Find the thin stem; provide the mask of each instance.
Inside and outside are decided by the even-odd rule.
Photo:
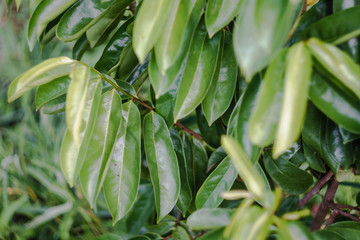
[[[202,141],[204,141],[203,137],[197,133],[188,128],[178,121],[178,122],[175,123],[174,125],[175,125],[184,131],[197,138]]]
[[[298,208],[300,208],[304,206],[314,195],[318,193],[321,188],[330,180],[333,175],[333,172],[331,171],[329,171],[324,177],[320,179],[310,191],[300,200]]]
[[[326,227],[327,227],[332,224],[339,213],[338,210],[333,210],[333,212],[331,214],[329,219],[327,220],[325,228]]]

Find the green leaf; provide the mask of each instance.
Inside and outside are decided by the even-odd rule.
[[[296,221],[290,221],[282,220],[282,218],[280,224],[277,223],[278,227],[277,231],[278,233],[278,239],[281,240],[296,240],[300,239],[305,240],[313,240],[313,238],[307,226],[305,226],[302,222]]]
[[[306,111],[308,91],[310,83],[312,68],[311,57],[304,44],[305,43],[298,43],[291,47],[287,56],[287,62],[284,91],[284,97],[280,116],[280,120],[275,139],[273,150],[273,154],[274,158],[279,157],[283,152],[297,141],[300,135]]]
[[[95,24],[109,11],[114,11],[116,9],[120,11],[126,7],[132,0],[123,0],[119,1],[109,0],[104,0],[99,2],[98,0],[82,0],[74,4],[62,17],[58,25],[57,30],[57,35],[59,39],[66,41],[71,41],[79,38],[91,27]]]
[[[83,34],[75,43],[72,49],[72,58],[77,60],[81,60],[81,59],[85,52],[89,49],[90,45],[88,40],[87,39],[86,34]]]
[[[87,99],[88,86],[91,76],[90,68],[86,66],[81,64],[82,65],[76,65],[70,74],[71,81],[68,90],[66,101],[67,101],[66,112],[66,122],[68,129],[72,136],[76,146],[78,148],[80,147],[81,139],[80,133],[84,128],[83,119],[87,119],[83,117],[83,112],[87,110],[85,107]]]
[[[175,240],[191,240],[191,238],[187,231],[183,228],[179,226],[172,232],[172,239]]]
[[[221,194],[230,190],[237,176],[237,172],[230,159],[230,158],[226,157],[218,166],[208,177],[200,188],[196,196],[196,200],[195,201],[197,209],[204,208],[215,208],[220,205],[223,200]]]
[[[162,0],[147,0],[142,3],[138,12],[134,23],[133,36],[133,47],[136,54],[141,64],[145,59],[147,55],[153,47],[160,36],[163,30],[168,18],[171,11],[172,5],[176,4],[179,0],[174,1]]]
[[[192,213],[189,218],[188,216],[187,223],[191,229],[196,230],[212,229],[225,226],[229,224],[232,214],[233,216],[234,210],[228,209],[217,208],[209,209],[203,208]]]
[[[125,216],[133,206],[136,198],[140,181],[141,153],[140,149],[141,129],[140,113],[137,107],[132,101],[129,101],[122,106],[122,118],[111,155],[110,166],[104,182],[104,192],[107,204],[115,223]]]
[[[224,229],[222,226],[221,228],[217,228],[209,231],[207,232],[203,235],[198,238],[198,240],[222,240],[224,239],[223,235]]]
[[[190,206],[192,199],[192,193],[190,185],[188,176],[187,163],[185,157],[184,151],[184,147],[182,141],[182,139],[178,133],[174,128],[170,128],[170,134],[174,148],[176,154],[179,167],[180,179],[181,183],[179,199],[178,198],[177,206],[180,210],[182,212],[183,216],[185,216],[187,211]]]
[[[208,162],[207,172],[211,171],[214,168],[224,159],[227,155],[223,149],[222,147],[218,147],[210,156]]]
[[[277,52],[283,46],[300,7],[303,2],[299,0],[291,1],[284,0],[273,2],[265,0],[259,0],[257,1],[248,1],[243,4],[240,9],[240,13],[235,24],[233,37],[235,54],[240,67],[248,82],[251,80],[254,74],[262,69],[270,62]]]
[[[258,206],[252,206],[247,209],[242,217],[238,223],[237,221],[237,227],[232,234],[232,239],[239,239],[250,240],[254,239],[259,240],[263,240],[267,239],[268,234],[270,230],[270,228],[272,221],[269,215],[270,215],[265,209]]]
[[[250,82],[242,96],[235,107],[231,117],[229,121],[228,135],[233,136],[240,144],[245,151],[249,159],[253,162],[257,161],[261,153],[261,148],[253,144],[251,140],[250,141],[249,131],[250,117],[255,108],[256,100],[259,92],[261,80],[258,76]]]
[[[65,108],[66,94],[60,96],[59,97],[52,100],[46,103],[43,108],[43,112],[46,114],[54,114],[62,112],[66,111],[65,110]]]
[[[194,31],[200,19],[205,0],[175,0],[170,7],[170,12],[163,30],[155,45],[155,52],[156,58],[160,71],[163,72],[170,68],[174,63],[179,61],[182,62]]]
[[[255,195],[257,199],[263,200],[266,199],[267,192],[266,189],[267,189],[265,181],[263,179],[255,169],[253,164],[240,144],[232,138],[228,136],[222,136],[222,145],[224,149],[228,154],[233,162],[238,171],[240,176],[243,180],[248,190]]]
[[[109,71],[114,65],[118,63],[120,59],[126,59],[128,55],[127,54],[122,58],[123,52],[128,47],[131,53],[133,52],[130,42],[131,42],[131,37],[126,31],[129,25],[134,20],[131,18],[124,23],[123,23],[119,29],[115,33],[109,41],[105,47],[100,58],[95,65],[95,68],[99,71],[105,73]],[[135,58],[137,64],[137,60],[135,56]]]
[[[103,94],[101,98],[101,101],[95,122],[94,129],[92,133],[89,145],[83,165],[80,172],[80,182],[86,197],[90,203],[91,206],[93,207],[102,187],[109,168],[112,150],[114,146],[121,120],[121,98],[114,89]]]
[[[312,38],[306,43],[312,54],[320,63],[325,69],[331,73],[343,84],[354,93],[360,100],[360,66],[353,61],[351,57],[333,45],[324,43],[316,39]],[[360,11],[360,5],[359,8]]]
[[[70,130],[66,130],[62,143],[60,153],[60,162],[61,168],[67,182],[72,186],[74,185],[83,163],[85,159],[93,129],[95,125],[95,118],[97,114],[100,103],[101,95],[101,81],[99,80],[90,82],[86,87],[87,91],[84,96],[84,111],[81,117],[82,125],[79,134],[81,145],[80,149],[75,143],[74,138]]]
[[[261,85],[260,92],[257,100],[255,109],[250,119],[249,128],[249,135],[252,142],[257,145],[264,147],[272,143],[275,137],[282,106],[284,94],[284,86],[286,57],[288,52],[287,50],[283,50],[278,54],[270,64],[267,70],[263,81]]]
[[[69,74],[72,69],[74,65],[75,61],[69,58],[65,57],[59,57],[46,60],[25,72],[12,81],[8,89],[8,101],[11,102],[22,96],[26,92],[37,86],[47,83],[55,79]]]
[[[75,0],[42,0],[37,6],[30,19],[28,27],[27,37],[30,50],[34,48],[36,42],[48,24],[59,16],[72,5],[77,1]]]
[[[321,159],[319,154],[304,142],[303,141],[303,146],[304,156],[306,161],[312,169],[313,169],[319,172],[325,173],[326,171],[324,164]]]
[[[175,103],[176,98],[177,88],[180,82],[178,77],[176,81],[174,84],[168,92],[156,99],[155,106],[157,113],[161,115],[165,120],[167,124],[169,127],[173,125],[174,121],[173,116],[173,111]]]
[[[211,125],[222,115],[223,115],[230,105],[232,99],[236,88],[237,76],[237,64],[234,53],[231,39],[231,35],[229,32],[225,32],[225,38],[218,57],[216,69],[214,73],[212,82],[206,96],[202,102],[202,106],[204,113],[209,125]]]
[[[315,105],[318,108],[332,120],[348,131],[358,134],[360,134],[360,101],[354,99],[342,91],[333,84],[327,81],[323,76],[316,72],[315,71],[312,77],[310,90],[309,92],[309,96],[311,100]]]
[[[339,127],[335,123],[328,119],[327,121],[326,132],[326,142],[330,155],[345,169],[347,169],[354,163],[355,159],[353,151],[353,147],[351,143],[347,144],[343,144],[343,139],[340,132]]]
[[[340,133],[343,139],[343,144],[347,144],[356,140],[360,138],[360,135],[356,134],[354,134],[339,126]]]
[[[360,14],[360,6],[356,6],[351,8],[338,12],[326,17],[319,20],[305,29],[298,35],[297,40],[300,40],[312,37],[315,37],[334,44],[338,44],[360,35],[360,30],[359,26],[360,20],[357,16]]]
[[[179,169],[176,156],[166,123],[163,118],[154,112],[150,112],[145,116],[143,124],[144,124],[144,141],[146,157],[154,190],[157,215],[158,222],[168,214],[176,204],[180,191],[180,182]]]
[[[93,48],[107,40],[112,31],[116,28],[121,20],[121,18],[123,13],[121,4],[120,6],[113,7],[106,11],[102,18],[94,25],[87,30],[86,33],[87,38],[91,47]]]
[[[348,221],[344,221],[342,222],[338,222],[331,225],[325,229],[317,231],[314,233],[315,239],[322,239],[320,240],[326,239],[330,239],[327,237],[331,237],[331,239],[340,240],[353,239],[357,239],[360,233],[360,224],[356,222]]]
[[[265,168],[266,170],[277,185],[278,185],[286,192],[290,194],[300,194],[305,192],[312,185],[313,181],[312,176],[306,172],[297,167],[292,163],[290,161],[280,157],[276,160],[272,159],[269,153],[265,153],[264,162]],[[301,181],[298,180],[301,179]]]
[[[215,70],[217,58],[220,53],[220,47],[221,35],[217,34],[212,39],[208,39],[203,21],[201,21],[197,29],[189,50],[189,56],[183,73],[176,100],[174,111],[174,122],[190,114],[202,101],[206,95],[211,83],[213,74]]]
[[[192,151],[192,171],[194,182],[194,188],[193,186],[194,193],[196,193],[203,183],[207,176],[206,172],[207,168],[207,164],[208,160],[206,151],[201,141],[194,137],[192,137],[192,141],[191,145]]]
[[[242,4],[247,1],[237,0],[230,1],[226,0],[209,0],[208,3],[206,10],[205,17],[205,21],[208,33],[209,33],[210,38],[218,31],[230,23],[231,20],[237,15]]]
[[[35,96],[35,100],[36,110],[40,109],[42,107],[47,103],[50,101],[55,99],[60,96],[65,94],[66,93],[70,83],[71,78],[70,80],[69,76],[62,76],[46,84],[42,85],[38,88]]]

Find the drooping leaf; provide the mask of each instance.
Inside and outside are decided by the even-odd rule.
[[[26,92],[37,86],[45,84],[55,79],[69,74],[75,64],[75,61],[69,58],[65,57],[59,57],[46,60],[25,72],[12,81],[8,89],[8,101],[11,102],[22,96]]]
[[[285,63],[288,50],[282,50],[274,59],[269,66],[261,86],[259,96],[257,100],[255,109],[250,119],[249,130],[250,139],[255,144],[264,147],[272,143],[275,137],[277,127],[280,116],[284,93],[283,94],[284,89],[285,69],[286,63]]]
[[[132,0],[123,0],[119,1],[109,0],[100,1],[92,0],[83,0],[75,3],[64,15],[61,19],[57,28],[57,35],[59,39],[66,41],[71,41],[79,38],[91,27],[95,24],[105,15],[107,11],[112,11],[114,8],[120,11],[126,7]]]
[[[231,35],[229,32],[225,32],[225,38],[223,44],[222,49],[218,57],[217,66],[213,76],[213,80],[204,100],[202,102],[202,106],[204,113],[209,125],[212,125],[220,116],[224,114],[227,109],[230,105],[232,99],[236,88],[237,76],[237,65],[234,53],[231,39]]]
[[[265,0],[256,1],[247,1],[242,4],[239,11],[240,13],[235,23],[233,40],[236,57],[243,74],[248,82],[251,80],[254,74],[266,66],[272,59],[277,52],[283,45],[285,41],[297,14],[301,7],[302,3],[300,0],[290,1],[284,0],[273,2]]]
[[[264,162],[265,167],[271,178],[286,192],[293,194],[300,194],[304,192],[312,185],[313,181],[312,176],[305,171],[297,167],[292,163],[290,161],[280,157],[276,160],[272,159],[269,153],[265,153]],[[301,179],[301,181],[298,180]]]
[[[234,210],[217,208],[209,209],[204,208],[196,211],[188,217],[187,222],[187,223],[191,229],[195,230],[212,229],[225,226],[230,222],[231,217],[234,212]]]
[[[60,15],[67,9],[77,1],[75,0],[42,0],[37,6],[30,19],[28,27],[27,37],[30,50],[33,49],[37,40],[50,22],[55,19]]]
[[[138,12],[136,19],[134,23],[133,36],[133,44],[134,50],[141,64],[145,59],[147,55],[153,47],[161,34],[171,11],[171,6],[180,0],[173,1],[163,0],[147,0],[142,3]]]
[[[70,83],[70,79],[69,76],[64,76],[59,78],[58,78],[46,84],[40,86],[37,91],[35,97],[35,102],[36,108],[37,110],[44,106],[46,103],[66,93]]]
[[[106,176],[104,184],[104,192],[107,204],[115,223],[125,216],[133,206],[136,198],[140,180],[141,153],[140,149],[141,129],[140,114],[138,109],[132,101],[129,101],[122,106],[122,118],[115,142],[111,157],[109,170]]]
[[[207,9],[205,15],[205,21],[208,33],[209,33],[210,38],[218,31],[230,23],[230,22],[238,13],[241,6],[245,1],[246,4],[246,1],[238,0],[231,1],[225,0],[211,0],[209,1],[208,2]]]
[[[180,178],[181,184],[179,198],[177,203],[177,207],[179,208],[183,215],[184,217],[191,203],[192,199],[192,190],[189,182],[188,173],[188,169],[186,159],[185,160],[184,148],[183,144],[182,139],[178,133],[174,128],[170,128],[170,134],[174,148],[176,154],[179,167]]]
[[[308,91],[310,83],[312,68],[311,57],[304,44],[305,43],[298,43],[291,47],[287,56],[287,62],[285,78],[284,97],[280,117],[280,121],[278,126],[273,149],[273,156],[276,158],[281,155],[284,151],[295,143],[298,139],[300,135],[306,111]]]
[[[121,117],[122,111],[120,95],[114,89],[103,94],[101,98],[101,102],[97,113],[94,127],[86,154],[86,157],[80,172],[80,180],[81,186],[91,206],[93,207],[102,187],[109,168],[111,155],[117,135],[118,130],[122,119]]]
[[[88,87],[86,85],[87,90],[84,97],[84,110],[81,117],[82,125],[79,134],[81,145],[79,149],[76,144],[73,136],[70,130],[67,130],[63,139],[60,152],[60,162],[61,168],[67,182],[72,186],[74,185],[83,163],[85,160],[86,152],[87,152],[95,123],[96,116],[100,105],[101,95],[101,80],[89,81]]]
[[[231,187],[236,178],[237,174],[236,168],[233,165],[230,158],[226,157],[218,166],[208,177],[200,188],[196,196],[196,201],[195,201],[197,209],[204,208],[215,208],[220,205],[223,200],[221,194],[230,190]]]
[[[312,37],[315,37],[328,42],[333,42],[334,44],[338,44],[360,35],[360,30],[359,25],[360,21],[358,17],[357,17],[360,13],[360,6],[356,6],[351,8],[340,11],[329,16],[323,18],[311,25],[305,29],[298,35],[297,39],[301,40]]]
[[[121,58],[123,52],[128,45],[129,46],[132,53],[133,51],[130,44],[131,40],[131,36],[127,32],[126,30],[130,23],[132,23],[133,19],[131,18],[128,20],[124,23],[122,25],[116,32],[106,45],[100,58],[95,65],[95,68],[99,71],[105,73],[111,69],[114,65],[118,63]],[[127,58],[126,56],[125,59]]]
[[[360,134],[360,101],[358,101],[349,96],[340,89],[333,84],[327,81],[323,76],[316,72],[314,72],[312,77],[310,89],[309,94],[310,99],[315,105],[318,108],[332,120],[348,131],[358,134]]]
[[[168,214],[176,204],[180,190],[180,182],[179,169],[175,152],[171,141],[170,136],[166,123],[163,118],[154,112],[150,112],[145,116],[143,124],[144,124],[144,141],[146,157],[154,190],[157,215],[158,222]]]
[[[360,100],[360,66],[353,61],[351,57],[333,45],[324,43],[314,38],[308,40],[306,44],[310,50],[312,55],[317,59],[324,68],[335,76],[338,80],[355,94]],[[360,11],[360,5],[359,8]]]
[[[178,91],[174,111],[174,122],[190,114],[202,101],[206,95],[211,83],[213,74],[215,70],[216,63],[220,50],[221,35],[217,34],[212,39],[208,39],[203,21],[201,21],[196,31],[189,50],[189,54]]]

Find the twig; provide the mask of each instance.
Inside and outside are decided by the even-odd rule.
[[[325,228],[326,227],[327,227],[332,224],[339,213],[338,210],[335,209],[331,214],[329,219],[327,220]]]
[[[360,222],[360,219],[354,216],[349,213],[345,212],[341,210],[338,210],[339,214],[344,216],[354,221],[359,222]]]
[[[327,190],[321,203],[318,211],[310,227],[310,230],[313,231],[318,230],[322,226],[326,216],[330,209],[331,203],[333,203],[333,200],[338,187],[338,183],[335,178],[332,178]]]
[[[300,208],[304,206],[317,192],[330,180],[333,175],[333,172],[331,171],[329,171],[324,177],[320,179],[310,191],[300,200],[298,208]]]
[[[335,209],[339,209],[346,208],[348,209],[360,211],[360,207],[353,206],[349,205],[338,204],[332,203],[331,206],[331,208]]]
[[[202,141],[204,141],[203,137],[197,133],[188,128],[178,121],[178,123],[177,121],[174,125],[178,127],[186,132]]]

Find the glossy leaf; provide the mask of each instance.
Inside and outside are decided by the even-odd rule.
[[[177,3],[179,0],[174,1],[162,0],[147,0],[142,3],[138,12],[136,19],[134,23],[133,36],[133,44],[134,50],[141,64],[145,59],[148,54],[155,44],[161,34],[166,23],[170,13],[172,5]]]
[[[230,105],[232,99],[236,88],[237,76],[237,65],[233,49],[231,38],[231,34],[225,31],[225,37],[221,51],[217,62],[217,66],[213,76],[213,79],[210,87],[202,103],[202,107],[206,118],[209,124],[212,125],[220,116],[224,114],[227,109]]]
[[[205,1],[203,0],[174,0],[172,4],[168,18],[165,26],[155,45],[155,54],[157,63],[161,72],[163,72],[170,68],[173,64],[180,61],[181,62],[184,57],[194,31],[199,21]]]
[[[311,168],[319,172],[325,173],[326,171],[324,164],[321,159],[320,156],[320,154],[318,153],[309,146],[304,142],[303,141],[303,146],[304,156],[307,162]]]
[[[190,186],[188,175],[188,169],[186,159],[185,160],[184,148],[183,144],[182,139],[178,133],[174,128],[170,128],[170,134],[174,148],[176,154],[179,167],[180,179],[181,182],[179,198],[177,203],[177,207],[179,208],[183,215],[184,217],[191,203],[192,199],[192,190]]]
[[[250,119],[249,130],[249,135],[252,142],[257,145],[264,147],[272,143],[275,137],[276,131],[278,125],[284,94],[284,85],[287,50],[282,50],[274,59],[270,64],[267,70],[261,86],[259,96],[257,100],[255,109]]]
[[[188,217],[187,222],[187,223],[191,229],[195,230],[212,229],[225,226],[230,222],[231,217],[235,210],[217,208],[209,209],[204,208],[196,211]]]
[[[241,6],[242,2],[246,2],[247,1],[237,0],[232,1],[222,0],[211,0],[209,1],[208,2],[207,9],[205,15],[205,21],[208,33],[209,33],[210,38],[218,31],[220,30],[228,24],[229,24],[232,19],[237,15]]]
[[[179,226],[172,232],[172,239],[177,240],[191,240],[191,238],[187,231],[183,228]]]
[[[227,155],[223,149],[222,147],[218,147],[210,156],[208,162],[207,172],[211,171],[214,168],[224,159]]]
[[[207,176],[206,174],[207,164],[208,160],[206,151],[201,141],[193,137],[192,138],[192,146],[191,144],[192,150],[192,171],[194,182],[194,191],[197,192],[199,188],[200,188]]]
[[[233,162],[240,176],[243,180],[248,190],[255,195],[258,199],[262,200],[265,199],[267,193],[266,190],[266,184],[259,174],[254,168],[253,164],[240,144],[232,138],[227,136],[222,136],[222,145],[224,149],[228,154]]]
[[[189,56],[183,73],[176,100],[174,111],[174,122],[190,114],[202,101],[206,95],[211,83],[217,60],[220,50],[220,35],[217,35],[208,40],[204,23],[200,22],[193,39],[189,51]]]
[[[86,51],[89,49],[90,45],[88,40],[87,39],[86,34],[83,34],[75,43],[72,49],[72,58],[78,60],[80,60]]]
[[[156,99],[155,106],[157,113],[161,115],[165,120],[167,124],[169,127],[173,125],[174,121],[173,116],[173,111],[175,103],[176,98],[177,88],[180,82],[180,78],[177,78],[175,83],[173,85],[169,90],[168,92]]]
[[[338,222],[331,225],[327,228],[319,231],[314,232],[315,238],[316,239],[322,240],[325,239],[329,239],[329,237],[336,240],[354,239],[358,238],[358,237],[360,233],[360,225],[358,222],[342,221],[343,222]]]
[[[111,11],[115,8],[121,11],[120,9],[124,9],[132,0],[123,0],[119,1],[109,0],[102,1],[90,0],[82,0],[74,4],[64,15],[61,19],[57,28],[57,35],[59,39],[66,41],[71,41],[79,38],[91,27],[95,24],[105,15],[107,11]]]
[[[46,114],[54,114],[62,112],[66,111],[65,110],[65,108],[66,94],[60,96],[59,97],[52,100],[46,103],[43,108],[43,112]]]
[[[360,13],[360,6],[357,6],[338,12],[326,17],[321,19],[303,30],[301,34],[297,38],[298,40],[307,39],[305,38],[315,37],[328,42],[332,42],[335,44],[339,44],[359,35],[360,35],[360,31],[359,26],[360,21],[358,17],[357,17]]]
[[[122,106],[122,117],[114,145],[109,166],[109,170],[105,178],[104,185],[104,192],[107,204],[115,223],[126,215],[132,207],[134,205],[140,181],[141,153],[140,149],[141,129],[140,113],[137,107],[132,101],[129,101]]]
[[[297,167],[289,161],[280,157],[275,160],[270,157],[269,153],[265,153],[264,162],[265,168],[266,170],[274,181],[278,185],[286,192],[293,194],[300,194],[304,192],[312,185],[313,181],[312,176],[306,172]],[[301,179],[301,181],[298,180]]]
[[[77,1],[75,0],[42,0],[37,6],[30,19],[28,27],[27,37],[30,50],[33,49],[37,40],[50,22],[55,19],[60,15],[67,9]]]
[[[11,102],[22,96],[26,92],[37,86],[45,84],[55,79],[69,74],[73,67],[75,62],[71,59],[66,57],[56,57],[58,58],[53,58],[46,60],[25,72],[12,81],[8,89],[8,101]]]
[[[195,201],[197,209],[204,208],[215,208],[220,205],[223,200],[221,194],[230,190],[237,176],[237,172],[230,159],[231,158],[226,157],[218,166],[208,177],[200,188],[196,196],[196,201]]]
[[[118,63],[126,46],[130,46],[127,48],[130,48],[131,52],[133,52],[131,46],[130,41],[131,43],[131,36],[126,32],[127,28],[129,25],[133,20],[134,19],[130,19],[123,23],[120,27],[109,41],[105,47],[101,56],[97,63],[96,62],[95,67],[98,71],[106,73],[108,71],[116,64]]]
[[[341,135],[343,139],[343,144],[346,144],[354,141],[360,138],[360,135],[356,134],[354,134],[341,127],[339,127],[339,130]]]
[[[220,145],[220,137],[225,133],[225,129],[221,121],[222,120],[219,120],[215,121],[210,127],[204,115],[204,113],[201,107],[199,105],[196,110],[196,118],[198,127],[202,136],[206,143],[213,147],[219,147]]]
[[[334,85],[323,78],[320,74],[315,72],[312,77],[310,90],[309,92],[309,96],[311,100],[316,106],[318,108],[331,119],[345,129],[356,134],[360,134],[360,121],[359,123],[360,115],[360,102],[350,97]]]
[[[85,98],[84,103],[84,110],[81,117],[82,125],[79,135],[81,143],[80,149],[76,144],[73,136],[70,130],[67,130],[63,139],[60,152],[60,162],[61,168],[67,182],[72,186],[74,185],[81,168],[85,159],[86,154],[95,124],[96,117],[100,105],[101,95],[101,80],[96,80],[90,82],[87,87],[87,91],[83,98]]]
[[[303,2],[299,0],[291,1],[284,0],[273,2],[265,0],[261,0],[259,1],[246,1],[240,8],[240,14],[237,19],[235,24],[233,37],[235,54],[240,67],[248,82],[251,80],[254,74],[266,66],[272,59],[277,52],[284,44],[293,22]]]
[[[70,80],[69,76],[64,76],[59,78],[58,78],[46,84],[40,86],[37,91],[35,97],[35,102],[36,108],[37,110],[44,106],[46,103],[66,93],[70,83]]]
[[[154,112],[149,112],[144,119],[144,142],[147,161],[154,190],[157,215],[158,222],[168,214],[176,204],[180,190],[180,182],[179,169],[175,152],[170,138],[170,134],[163,118]]]
[[[333,74],[337,79],[355,94],[360,100],[360,66],[353,61],[351,57],[333,45],[324,43],[316,39],[313,38],[307,41],[307,45],[311,52],[314,56],[326,70]]]
[[[84,129],[83,118],[83,112],[87,110],[85,109],[87,99],[86,99],[88,88],[88,84],[90,80],[91,76],[90,68],[86,66],[82,65],[77,65],[70,74],[71,81],[68,90],[67,97],[66,102],[67,100],[66,113],[66,123],[76,145],[79,149],[81,141],[81,137],[80,132]]]
[[[326,142],[330,155],[339,162],[339,163],[344,169],[348,169],[354,162],[355,160],[353,152],[353,147],[351,143],[347,144],[343,144],[343,139],[338,126],[330,120],[328,118],[327,122],[326,131]]]
[[[273,150],[273,154],[274,158],[279,157],[283,152],[297,141],[300,135],[306,111],[308,91],[310,83],[312,68],[311,57],[304,44],[302,43],[298,43],[290,48],[287,58],[287,67],[285,76],[284,97],[280,116],[280,120],[275,139]]]
[[[84,162],[80,172],[80,182],[86,197],[90,203],[91,206],[93,207],[102,187],[109,168],[112,150],[114,146],[121,120],[121,98],[114,89],[103,94],[101,98],[101,102],[99,107],[93,132],[89,144]]]

